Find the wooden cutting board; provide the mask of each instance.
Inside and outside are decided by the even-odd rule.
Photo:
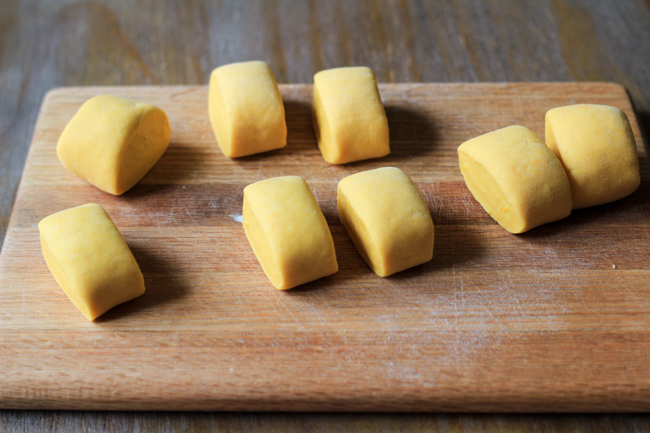
[[[283,150],[233,160],[220,155],[207,116],[206,86],[61,88],[51,91],[44,100],[0,260],[0,404],[1,408],[223,410],[621,411],[650,409],[650,167],[628,95],[621,86],[602,83],[512,84],[387,84],[380,87],[389,120],[392,152],[389,157],[341,166],[326,164],[317,149],[310,119],[310,85],[281,85],[288,126],[288,145]],[[636,193],[615,203],[574,212],[569,218],[519,235],[508,234],[487,215],[467,191],[457,165],[456,147],[467,139],[511,124],[523,124],[543,136],[545,111],[553,107],[582,102],[615,105],[628,113],[639,147],[643,182]],[[85,99],[104,92],[152,103],[168,112],[173,136],[167,153],[137,186],[119,198],[108,195],[67,172],[56,159],[55,146],[62,129]],[[89,202],[101,203],[121,230],[144,273],[147,290],[142,297],[113,309],[94,323],[88,322],[66,297],[49,272],[41,255],[37,222],[49,214]],[[332,231],[340,266],[339,273],[285,293],[270,286],[246,239],[241,224],[242,189],[251,182],[282,175],[302,175],[314,191]],[[363,262],[336,216],[336,184],[345,175],[384,166],[398,166],[413,178],[426,200],[436,225],[435,255],[431,262],[388,278],[377,277]]]

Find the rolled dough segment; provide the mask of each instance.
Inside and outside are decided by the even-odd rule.
[[[414,183],[402,170],[392,167],[386,167],[354,174],[343,179],[338,184],[337,201],[340,218],[360,254],[377,275],[384,277],[432,260],[434,241],[434,225],[426,204]]]
[[[314,91],[312,107],[312,119],[319,147],[325,160],[334,164],[342,164],[350,162],[386,156],[390,153],[388,123],[373,71],[366,67],[344,67],[317,72],[314,77]]]
[[[459,146],[458,151],[460,168],[469,189],[480,204],[498,223],[511,233],[522,233],[540,225],[562,219],[570,214],[572,207],[570,186],[566,174],[559,161],[534,132],[522,126],[511,126],[488,133],[465,142]]]
[[[640,174],[636,143],[628,120],[624,112],[617,108],[609,106],[584,104],[579,104],[551,109],[546,113],[545,124],[546,144],[560,160],[565,168],[571,187],[574,209],[603,204],[623,198],[636,190],[640,183]]]
[[[229,157],[239,157],[268,151],[285,147],[287,134],[284,108],[278,86],[273,73],[268,65],[260,60],[224,65],[212,71],[209,86],[209,116],[214,133],[222,153]]]
[[[119,231],[103,208],[96,204],[87,204],[53,214],[40,221],[39,228],[42,251],[47,264],[55,279],[75,306],[91,321],[98,317],[113,307],[142,295],[145,290],[143,276],[135,259]]]
[[[338,269],[333,240],[329,228],[316,200],[304,179],[297,176],[287,176],[264,180],[250,185],[244,189],[243,222],[246,235],[260,264],[274,287],[280,290],[285,290],[336,273]]]
[[[171,131],[168,119],[164,111],[152,105],[109,95],[103,95],[92,98],[84,103],[65,128],[58,141],[57,150],[58,158],[68,170],[104,191],[114,195],[121,195],[135,185],[156,163],[168,147]]]

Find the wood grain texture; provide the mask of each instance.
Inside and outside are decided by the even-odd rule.
[[[650,203],[647,180],[633,195],[611,204],[574,212],[571,217],[518,236],[507,233],[482,210],[464,185],[457,163],[456,148],[466,139],[512,124],[524,124],[542,135],[545,112],[552,107],[580,102],[614,105],[627,112],[638,140],[643,180],[650,177],[647,155],[625,89],[615,84],[382,84],[380,89],[390,125],[392,153],[388,157],[338,166],[326,164],[317,148],[310,118],[311,85],[281,85],[288,127],[288,143],[285,149],[232,160],[219,153],[207,117],[206,86],[63,88],[48,93],[43,105],[0,260],[0,348],[0,404],[5,408],[58,409],[404,411],[637,411],[650,409],[650,377],[645,373],[650,344],[650,292],[646,286],[650,273]],[[104,92],[154,104],[167,111],[173,131],[169,150],[137,186],[119,198],[106,194],[67,172],[55,157],[56,142],[65,124],[86,99]],[[41,256],[37,222],[51,213],[92,201],[103,205],[123,234],[143,270],[148,291],[141,297],[115,308],[93,323],[86,321],[57,286]],[[260,268],[239,224],[243,187],[255,181],[283,175],[302,175],[315,193],[332,232],[340,265],[339,273],[287,292],[274,291]],[[397,166],[410,175],[424,196],[437,228],[434,261],[388,278],[379,278],[364,264],[337,218],[336,183],[349,174],[383,166]]]
[[[369,65],[383,81],[581,81],[585,80],[616,81],[628,87],[643,131],[650,132],[650,76],[646,59],[650,57],[650,3],[646,0],[546,0],[533,2],[457,0],[436,2],[415,0],[303,1],[152,1],[1,0],[0,4],[0,245],[3,241],[42,98],[47,90],[62,85],[206,84],[211,68],[232,61],[260,58],[269,62],[281,82],[311,82],[312,75],[320,69],[345,65]],[[320,430],[319,424],[309,423],[308,415],[234,414],[187,415],[181,414],[37,412],[0,412],[0,431],[24,431],[23,425],[36,429],[90,430],[173,431],[210,428],[242,430]],[[650,421],[643,416],[531,417],[414,415],[386,416],[349,416],[333,414],[313,417],[328,430],[351,426],[360,431],[416,430],[421,427],[430,431],[569,431],[573,432],[650,430]]]

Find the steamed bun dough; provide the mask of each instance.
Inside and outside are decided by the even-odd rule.
[[[546,144],[561,161],[567,173],[571,188],[574,209],[582,208],[606,203],[620,199],[634,192],[640,184],[639,164],[635,140],[628,120],[624,112],[614,107],[599,105],[580,104],[555,108],[547,112],[545,122]]]
[[[287,176],[264,180],[250,185],[244,189],[243,222],[246,235],[261,266],[274,287],[280,290],[285,290],[336,273],[338,269],[333,240],[329,228],[314,196],[303,178],[296,176]]]
[[[338,184],[337,202],[340,218],[359,253],[376,274],[382,277],[388,276],[431,260],[433,255],[434,237],[434,225],[426,204],[418,189],[409,177],[400,168],[386,167],[354,174],[343,179]]]
[[[48,216],[39,223],[40,236],[42,251],[47,264],[56,281],[76,307],[91,321],[117,305],[142,295],[145,291],[144,280],[137,263],[124,239],[104,209],[96,204],[86,204]]]
[[[209,86],[209,118],[219,146],[223,154],[229,157],[239,157],[268,151],[285,147],[287,134],[284,108],[278,86],[273,73],[268,65],[260,60],[225,65],[215,69],[211,74]]]
[[[325,160],[334,164],[342,164],[350,162],[386,156],[390,153],[388,123],[373,71],[366,67],[344,67],[317,72],[314,77],[314,90],[312,108],[312,118],[318,145]]]
[[[571,192],[568,180],[561,163],[535,133],[523,126],[510,126],[469,140],[459,146],[458,151],[460,168],[469,189],[475,198],[488,213],[502,226],[511,233],[522,233],[540,225],[561,219],[569,215],[572,209]]]
[[[155,164],[165,151],[169,143],[171,131],[167,116],[164,111],[152,105],[108,95],[102,95],[90,99],[83,104],[65,128],[59,139],[57,147],[57,155],[61,162],[68,170],[104,191],[114,195],[120,195],[134,186]]]

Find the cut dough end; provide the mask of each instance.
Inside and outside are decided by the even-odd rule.
[[[138,126],[135,132],[124,148],[119,171],[116,188],[114,194],[120,195],[130,189],[145,176],[164,154],[170,140],[171,130],[165,112],[152,106],[144,109]]]
[[[275,262],[275,258],[272,250],[263,228],[255,215],[254,211],[251,207],[248,200],[245,195],[244,200],[242,215],[243,213],[243,223],[246,235],[253,248],[254,252],[264,271],[274,287],[281,289],[285,287],[279,265]]]
[[[521,233],[526,230],[525,220],[519,216],[514,208],[508,201],[502,190],[492,176],[483,166],[476,162],[464,153],[459,150],[459,162],[462,173],[468,187],[476,199],[490,216],[494,218],[501,225],[508,231],[512,233]]]

